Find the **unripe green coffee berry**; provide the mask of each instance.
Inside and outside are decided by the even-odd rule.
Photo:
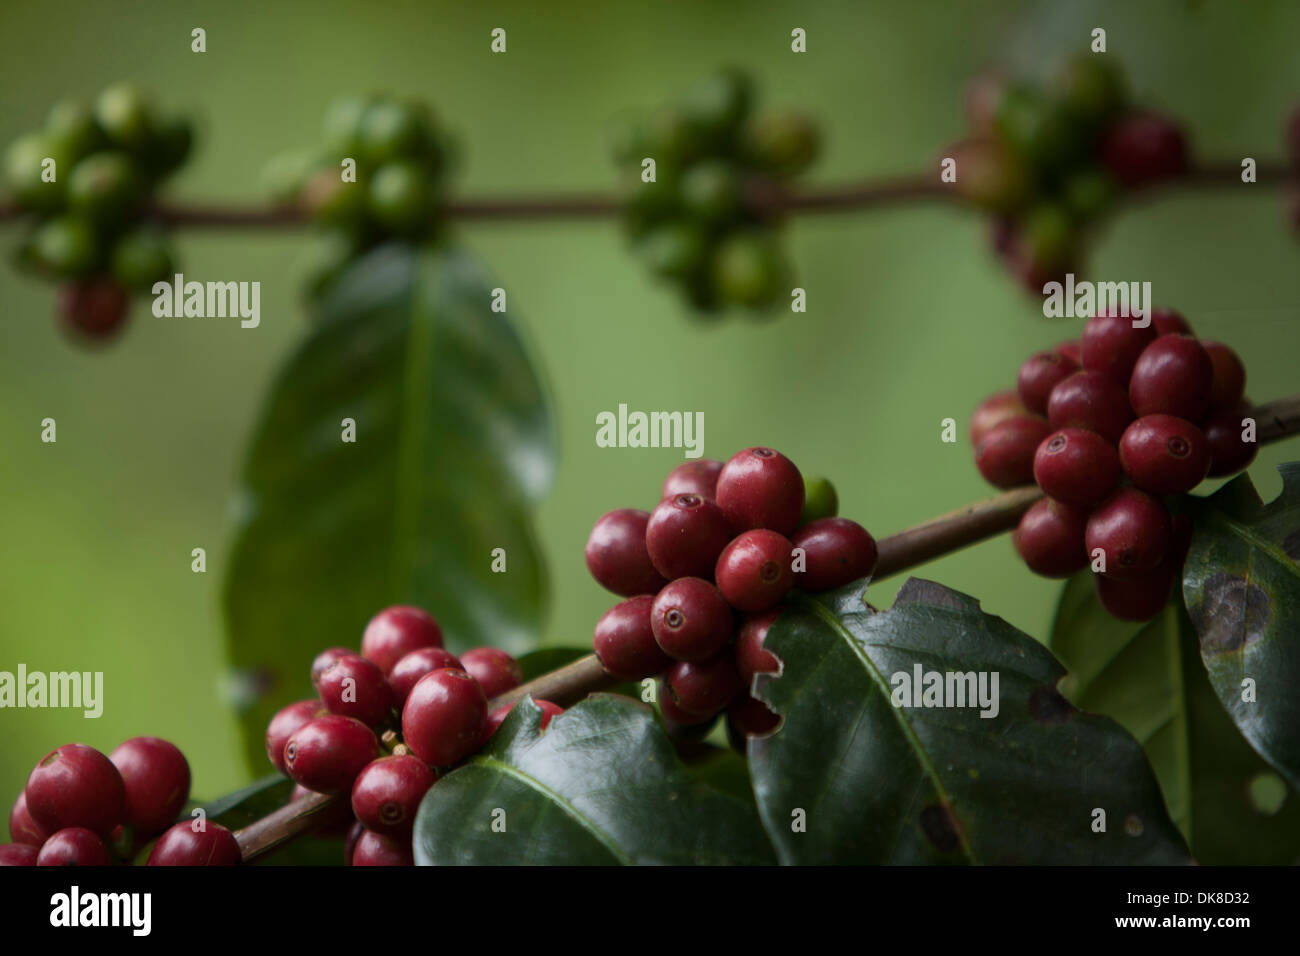
[[[133,152],[142,153],[150,146],[155,130],[151,107],[145,95],[136,87],[130,84],[120,83],[105,89],[96,100],[94,111],[95,119],[110,141],[120,147]]]
[[[1090,168],[1080,170],[1070,175],[1065,181],[1062,191],[1066,207],[1077,220],[1084,222],[1095,220],[1109,209],[1117,195],[1117,185],[1111,176],[1101,169]]]
[[[698,157],[702,152],[705,144],[702,138],[687,120],[682,112],[668,108],[657,110],[649,120],[646,137],[643,143],[645,151],[641,156],[633,157],[638,168],[641,160],[647,157],[656,159],[659,177],[663,176],[665,167],[681,167]]]
[[[174,258],[169,244],[162,233],[148,229],[137,229],[122,235],[113,246],[111,260],[112,273],[117,282],[131,291],[148,293],[156,282],[170,279],[174,272]]]
[[[1074,253],[1073,223],[1069,215],[1060,204],[1043,202],[1030,209],[1024,221],[1022,234],[1028,253],[1039,266],[1049,269],[1066,265]]]
[[[47,135],[63,143],[72,162],[92,152],[105,147],[106,143],[104,135],[95,120],[93,112],[86,104],[70,100],[66,100],[54,105],[48,116],[45,129]]]
[[[807,169],[815,159],[820,149],[820,138],[817,128],[805,114],[795,111],[784,111],[759,115],[748,131],[748,151],[755,165],[771,175],[784,177],[797,175]]]
[[[424,230],[429,224],[433,209],[434,192],[429,172],[420,163],[404,160],[382,164],[375,172],[369,185],[368,198],[368,210],[373,219],[387,229],[403,234],[413,234]]]
[[[419,157],[428,150],[432,140],[432,123],[430,115],[424,105],[407,103],[385,98],[371,103],[362,116],[360,131],[360,152],[370,163],[377,164],[401,158]]]
[[[260,176],[261,182],[275,204],[292,205],[299,201],[307,183],[313,174],[330,165],[330,159],[322,150],[316,147],[278,153],[264,165]]]
[[[682,201],[689,214],[707,223],[722,223],[734,218],[741,207],[742,195],[742,184],[733,164],[720,161],[703,161],[689,168],[682,177],[681,186]]]
[[[716,291],[721,301],[757,308],[769,305],[780,296],[786,283],[788,270],[780,252],[771,238],[762,234],[740,233],[721,241],[715,252],[712,269],[712,275]]]
[[[141,163],[145,170],[154,178],[162,178],[173,172],[182,165],[190,153],[193,143],[193,127],[186,121],[178,119],[162,122],[151,146],[141,157]]]
[[[72,157],[65,145],[56,138],[45,134],[36,133],[23,136],[10,145],[5,158],[5,175],[8,189],[24,209],[45,212],[55,211],[63,205],[66,194],[66,182],[71,171]],[[47,158],[54,160],[54,182],[43,181],[44,162]]]
[[[981,208],[1003,213],[1013,212],[1023,206],[1032,191],[1031,176],[1018,154],[996,139],[990,138],[976,138],[962,141],[950,147],[949,152],[955,163],[956,188],[962,196]]]
[[[317,221],[325,224],[352,227],[361,222],[367,210],[367,185],[363,182],[343,182],[338,168],[327,168],[315,174],[308,180],[302,192],[301,202]]]
[[[661,276],[681,279],[698,273],[707,255],[707,245],[703,232],[693,223],[679,220],[656,227],[645,236],[640,247],[652,272]]]
[[[1079,127],[1062,106],[1049,100],[1035,89],[1021,86],[1009,89],[999,106],[996,123],[1000,138],[1021,156],[1037,174],[1051,174],[1064,168],[1081,156]]]
[[[78,216],[64,215],[49,220],[38,227],[32,238],[31,251],[33,259],[44,272],[59,277],[78,277],[90,274],[97,268],[101,260],[101,253],[98,234],[88,221]]]
[[[714,142],[726,139],[747,117],[753,101],[753,86],[748,76],[735,68],[726,68],[702,79],[688,91],[683,106],[683,112],[689,124],[707,139]]]
[[[100,223],[111,224],[125,218],[138,203],[143,193],[142,185],[134,161],[122,152],[100,152],[88,156],[76,163],[68,178],[68,202],[70,209]]]
[[[1057,78],[1057,89],[1063,104],[1076,120],[1094,129],[1098,128],[1122,111],[1128,98],[1124,78],[1120,69],[1105,55],[1083,54],[1070,62]]]
[[[348,96],[334,101],[326,110],[323,122],[323,136],[326,149],[337,155],[339,159],[346,157],[356,158],[361,152],[361,130],[363,117],[371,104],[371,98],[364,96]]]
[[[838,495],[832,483],[827,478],[812,476],[804,477],[805,493],[804,505],[799,523],[802,525],[814,520],[830,517],[836,517],[838,513]]]

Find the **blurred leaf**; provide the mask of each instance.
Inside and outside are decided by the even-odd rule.
[[[1064,585],[1050,645],[1071,670],[1061,688],[1077,707],[1113,717],[1141,742],[1160,782],[1168,806],[1198,861],[1207,864],[1279,864],[1300,862],[1300,798],[1290,792],[1278,813],[1261,812],[1252,798],[1253,782],[1277,777],[1246,742],[1216,698],[1198,654],[1196,636],[1177,601],[1150,623],[1123,622],[1110,616],[1097,600],[1090,571],[1083,571]]]
[[[416,822],[414,848],[420,865],[475,864],[607,865],[612,864],[757,864],[774,862],[756,813],[743,802],[700,783],[682,766],[647,706],[616,696],[597,693],[571,708],[540,730],[541,711],[530,702],[517,706],[484,750],[437,783],[423,800]],[[495,821],[504,821],[504,831],[493,830]]]
[[[751,771],[762,817],[784,863],[1178,864],[1188,860],[1180,835],[1166,813],[1156,780],[1138,744],[1110,719],[1076,711],[1056,691],[1064,670],[1045,648],[1001,619],[982,613],[976,600],[929,582],[912,578],[903,586],[891,611],[872,613],[862,601],[863,582],[821,595],[797,595],[772,627],[764,644],[785,662],[781,676],[758,679],[757,693],[785,718],[776,734],[748,742]],[[997,715],[983,718],[980,706],[895,707],[903,675],[912,679],[917,671],[982,675],[998,674]],[[1096,808],[1106,811],[1106,832],[1092,831]]]
[[[590,648],[554,647],[544,647],[527,653],[517,658],[523,674],[523,681],[527,682],[565,666],[591,653]]]
[[[517,652],[534,643],[544,605],[544,573],[531,526],[531,508],[551,480],[554,454],[551,418],[543,389],[507,316],[490,310],[492,283],[464,252],[428,250],[397,244],[378,249],[353,265],[317,302],[318,323],[279,374],[268,396],[247,456],[239,501],[238,527],[224,592],[230,659],[253,692],[242,720],[248,759],[260,767],[264,725],[277,708],[308,692],[308,666],[316,652],[331,645],[357,646],[366,620],[384,606],[398,602],[422,605],[437,617],[452,651],[486,643]],[[504,549],[508,573],[492,573],[495,548]],[[356,422],[356,443],[341,441],[343,419]]]
[[[1300,604],[1300,461],[1279,466],[1284,486],[1278,498],[1265,507],[1247,474],[1241,475],[1207,499],[1197,499],[1194,511],[1195,532],[1184,569],[1183,590],[1190,618],[1199,637],[1200,653],[1218,698],[1251,745],[1297,788],[1300,783]],[[1242,684],[1248,679],[1254,684],[1249,695]]]

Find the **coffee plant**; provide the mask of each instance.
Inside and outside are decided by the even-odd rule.
[[[823,132],[803,111],[766,109],[745,71],[724,68],[618,132],[619,195],[466,200],[448,189],[458,150],[428,106],[383,93],[342,99],[327,114],[321,143],[268,164],[271,206],[231,210],[163,203],[155,193],[190,151],[189,123],[164,118],[136,88],[115,85],[89,105],[59,104],[44,127],[10,146],[3,218],[21,222],[18,263],[58,282],[58,314],[80,338],[105,339],[122,328],[131,291],[182,300],[165,228],[317,224],[327,250],[304,300],[314,323],[274,378],[246,451],[222,598],[248,764],[265,777],[217,801],[192,801],[188,760],[166,739],[134,736],[107,755],[77,742],[50,751],[16,794],[0,865],[469,864],[1037,864],[1297,863],[1300,850],[1300,462],[1282,466],[1283,492],[1266,505],[1245,474],[1200,497],[1201,481],[1241,473],[1262,444],[1300,433],[1300,395],[1251,404],[1243,359],[1171,310],[1091,309],[1079,337],[1025,360],[1015,386],[976,405],[968,434],[977,468],[1000,495],[893,535],[873,536],[887,515],[842,516],[832,480],[805,474],[761,434],[726,461],[696,458],[645,484],[639,502],[592,518],[584,559],[593,579],[620,599],[572,647],[537,647],[547,584],[533,522],[557,460],[550,400],[490,272],[456,237],[458,219],[619,217],[635,253],[703,318],[735,306],[772,315],[799,290],[779,236],[784,218],[924,199],[964,201],[992,215],[997,252],[1034,293],[1077,266],[1096,226],[1141,190],[1233,183],[1239,170],[1194,165],[1180,121],[1144,108],[1109,55],[1084,54],[1042,87],[982,74],[968,94],[970,134],[914,180],[796,187],[817,156]],[[1064,580],[1053,632],[1041,643],[943,584],[910,577],[887,610],[866,604],[865,586],[1014,528],[1013,543],[1032,572]],[[1294,190],[1300,155],[1300,112],[1287,125],[1288,167],[1258,173]],[[369,438],[363,455],[347,437],[350,410],[361,408]]]

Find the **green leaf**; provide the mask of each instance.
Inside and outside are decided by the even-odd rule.
[[[294,782],[278,774],[271,774],[240,790],[208,802],[189,801],[180,819],[184,821],[191,820],[191,810],[202,806],[208,820],[220,824],[233,831],[245,827],[289,803]],[[283,846],[257,861],[255,865],[326,866],[343,864],[342,840],[310,833]]]
[[[481,864],[607,865],[612,864],[760,864],[774,861],[756,813],[743,802],[697,781],[683,766],[646,705],[614,695],[596,694],[559,715],[542,731],[540,710],[529,701],[516,707],[484,750],[437,783],[425,797],[416,820],[414,846],[416,861],[420,865]]]
[[[591,653],[591,648],[553,647],[543,647],[516,658],[523,673],[523,681],[528,682],[543,675],[559,669]]]
[[[507,316],[490,310],[492,282],[468,254],[395,244],[378,249],[349,267],[317,302],[318,319],[307,339],[283,366],[267,398],[247,456],[238,503],[238,530],[224,588],[230,658],[242,680],[246,750],[251,764],[261,767],[264,724],[278,707],[309,693],[308,668],[313,655],[330,645],[357,646],[367,619],[385,605],[407,602],[423,606],[438,618],[451,650],[487,643],[517,652],[534,644],[543,612],[545,585],[542,563],[531,525],[532,508],[551,478],[554,455],[552,424],[545,393]],[[504,548],[509,573],[492,573],[495,548]],[[355,443],[341,441],[343,419],[355,420]]]
[[[976,600],[927,581],[911,579],[902,588],[891,611],[873,612],[862,601],[863,582],[824,595],[796,595],[770,630],[764,645],[785,662],[780,677],[759,677],[757,691],[785,720],[772,736],[749,740],[749,760],[761,815],[783,863],[980,863],[1003,864],[1185,863],[1189,857],[1166,811],[1154,776],[1139,746],[1113,720],[1076,711],[1056,691],[1064,670],[1045,648],[1001,619],[982,613]],[[986,701],[996,701],[997,712],[980,706],[973,688],[966,706],[901,707],[903,682],[919,669],[924,673],[988,675]],[[1095,809],[1105,810],[1106,832],[1093,832]]]
[[[1220,701],[1249,743],[1297,789],[1300,784],[1300,617],[1300,461],[1279,466],[1283,481],[1283,492],[1266,507],[1246,474],[1239,477],[1208,498],[1197,501],[1193,513],[1195,531],[1184,569],[1183,590],[1188,611],[1199,638],[1201,656]]]
[[[1108,614],[1097,599],[1090,571],[1083,571],[1066,583],[1054,623],[1051,647],[1071,671],[1060,687],[1077,707],[1113,717],[1142,744],[1155,771],[1171,815],[1187,839],[1197,860],[1206,864],[1282,864],[1300,861],[1300,799],[1291,792],[1280,808],[1261,808],[1251,792],[1271,779],[1286,792],[1286,786],[1244,740],[1216,698],[1198,654],[1196,637],[1179,603],[1173,603],[1157,618],[1147,623],[1122,622]]]

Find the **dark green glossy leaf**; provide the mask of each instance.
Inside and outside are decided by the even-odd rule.
[[[873,613],[862,601],[863,583],[817,596],[796,595],[768,634],[765,645],[784,661],[782,676],[758,679],[758,695],[785,717],[776,734],[749,740],[751,771],[763,821],[784,863],[1071,863],[1183,863],[1188,859],[1181,837],[1166,813],[1155,778],[1138,744],[1111,719],[1076,711],[1056,691],[1064,670],[1046,649],[1002,620],[983,613],[974,599],[929,582],[913,579],[904,584],[891,611]],[[975,706],[901,707],[902,676],[911,678],[919,667],[925,672],[984,674],[998,708]],[[1105,810],[1105,832],[1093,832],[1096,809]]]
[[[239,500],[238,531],[224,587],[231,658],[242,679],[246,748],[251,764],[261,768],[263,727],[276,708],[309,693],[308,664],[317,651],[332,645],[357,646],[366,620],[384,605],[401,602],[424,606],[440,620],[450,649],[490,643],[517,652],[534,643],[544,606],[544,571],[531,527],[531,508],[549,481],[554,464],[552,426],[545,394],[506,315],[490,311],[492,282],[467,254],[393,245],[380,248],[352,265],[317,302],[318,322],[276,378],[248,452]],[[356,421],[356,443],[341,441],[343,419]],[[505,549],[506,573],[492,572],[493,550]]]
[[[541,731],[539,709],[526,700],[516,707],[483,751],[434,785],[422,803],[416,822],[414,846],[417,863],[425,865],[470,864],[753,864],[773,862],[772,851],[753,808],[698,781],[683,767],[648,706],[616,695],[596,694],[569,709]]]
[[[1300,797],[1291,791],[1278,812],[1263,812],[1252,797],[1252,788],[1270,779],[1286,793],[1285,784],[1244,740],[1215,696],[1198,653],[1196,636],[1179,603],[1173,603],[1158,618],[1146,623],[1123,622],[1110,616],[1097,600],[1091,573],[1085,570],[1066,583],[1053,629],[1051,647],[1071,671],[1060,687],[1077,707],[1113,717],[1141,742],[1156,773],[1171,814],[1188,841],[1196,860],[1208,864],[1282,864],[1300,861]]]
[[[1183,588],[1187,609],[1199,638],[1201,656],[1219,699],[1249,743],[1296,788],[1300,783],[1300,611],[1300,461],[1280,466],[1284,489],[1277,499],[1264,506],[1248,475],[1242,475],[1196,505],[1193,512],[1195,531],[1184,570]]]

